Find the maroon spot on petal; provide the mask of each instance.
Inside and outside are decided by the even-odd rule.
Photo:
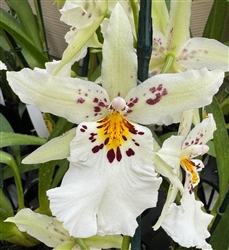
[[[109,162],[112,163],[113,162],[115,158],[115,154],[114,149],[110,149],[107,153],[107,157]]]
[[[89,14],[88,18],[91,18],[91,14]]]
[[[151,93],[155,93],[156,89],[157,88],[153,87],[149,89]]]
[[[82,125],[83,128],[86,129],[87,129],[87,126],[86,125]]]
[[[127,141],[127,140],[126,136],[122,135],[123,140]]]
[[[162,96],[164,96],[168,94],[168,93],[167,89],[163,89],[162,94]]]
[[[126,152],[126,155],[129,157],[136,154],[135,153],[133,150],[133,149],[129,148]]]
[[[159,84],[157,88],[157,91],[161,91],[163,86],[162,84]]]
[[[84,12],[82,12],[82,16],[83,16],[87,13]]]
[[[80,130],[81,132],[85,132],[85,129],[81,128]]]
[[[104,142],[104,145],[107,145],[109,141],[109,137],[107,137]]]
[[[93,102],[98,103],[99,99],[98,101],[98,98],[94,98]]]
[[[94,133],[90,133],[89,141],[90,139],[91,141],[95,139],[95,136],[98,134]]]
[[[105,144],[102,144],[98,145],[92,148],[92,152],[95,153],[96,153],[100,150],[103,149],[104,145]]]
[[[137,103],[138,102],[138,98],[136,97],[133,101],[133,103]]]
[[[81,104],[85,102],[86,101],[82,98],[78,98],[77,103],[77,104],[80,103]]]
[[[105,107],[105,104],[104,103],[100,101],[98,104],[100,107]]]
[[[130,108],[134,106],[134,103],[132,102],[130,103],[129,103],[126,105]]]
[[[137,133],[140,135],[144,135],[144,132],[141,131]]]
[[[117,147],[116,156],[117,161],[120,162],[122,158],[122,155],[119,147]]]
[[[87,92],[86,94],[85,92],[85,96],[88,96]]]
[[[97,106],[95,107],[94,108],[94,112],[100,112],[101,110],[101,108]]]

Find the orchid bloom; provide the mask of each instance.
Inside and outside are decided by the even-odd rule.
[[[153,50],[150,63],[150,74],[153,75],[160,73],[166,63],[166,72],[177,72],[184,71],[188,69],[199,69],[205,67],[210,70],[217,69],[223,70],[224,72],[229,71],[229,65],[228,61],[229,53],[229,48],[216,40],[199,37],[190,38],[190,27],[191,7],[192,1],[190,0],[182,1],[184,0],[171,0],[170,12],[169,14],[164,0],[152,1],[152,8],[153,24],[154,28],[153,33]]]
[[[75,61],[79,61],[81,59],[86,55],[88,47],[99,48],[103,47],[99,41],[96,32],[97,28],[101,25],[103,26],[103,31],[107,26],[107,18],[105,18],[114,8],[117,2],[121,2],[120,3],[127,14],[132,27],[132,32],[136,38],[136,31],[134,26],[134,22],[133,15],[130,3],[128,0],[121,1],[117,0],[113,1],[107,0],[102,1],[94,0],[82,0],[80,1],[66,0],[61,10],[61,16],[60,20],[71,26],[70,30],[65,36],[65,41],[69,44],[64,53],[62,59],[59,64],[54,71],[56,75],[67,62],[69,62],[71,66]],[[104,23],[104,19],[106,20]]]
[[[14,217],[9,217],[4,221],[10,223],[15,223],[20,231],[25,232],[42,242],[46,245],[53,248],[55,250],[59,250],[63,249],[68,250],[75,249],[79,249],[75,238],[70,236],[68,232],[64,229],[59,221],[55,218],[42,214],[37,213],[28,208],[24,208],[17,213]],[[122,239],[122,236],[111,236],[103,237],[95,236],[84,240],[85,242],[91,249],[98,249],[110,247],[120,247]]]
[[[162,148],[155,154],[158,156],[166,163],[172,167],[174,173],[181,177],[182,176],[180,166],[182,167],[185,172],[185,179],[183,195],[180,201],[180,206],[173,203],[178,190],[175,186],[171,185],[166,202],[161,215],[158,221],[154,227],[155,231],[161,225],[163,228],[173,240],[179,243],[179,245],[186,247],[195,247],[203,249],[212,249],[210,245],[206,243],[205,239],[211,236],[207,230],[207,227],[212,220],[213,216],[203,212],[201,208],[204,205],[199,201],[195,200],[194,188],[199,182],[199,177],[198,172],[201,171],[204,166],[202,161],[197,159],[192,159],[197,156],[205,154],[209,149],[206,143],[213,138],[213,134],[216,128],[216,127],[213,117],[210,113],[207,118],[193,128],[189,134],[185,137],[180,135],[171,137],[164,142]]]
[[[44,112],[48,112],[64,117],[70,121],[79,124],[76,129],[57,139],[68,143],[64,154],[70,162],[70,166],[63,179],[61,186],[48,191],[51,211],[69,232],[71,236],[86,238],[96,234],[101,235],[120,234],[133,236],[137,226],[136,217],[146,209],[156,205],[158,190],[161,180],[155,173],[152,160],[153,156],[153,138],[149,129],[138,124],[152,124],[158,122],[162,117],[174,112],[179,112],[188,109],[201,107],[210,103],[213,95],[217,92],[225,74],[220,70],[209,71],[205,69],[199,71],[191,70],[183,73],[158,75],[149,79],[137,86],[136,54],[133,47],[133,37],[130,24],[126,14],[121,5],[117,3],[111,15],[103,46],[102,87],[92,82],[70,77],[54,76],[41,69],[24,69],[19,72],[8,72],[7,76],[10,86],[23,102],[34,105]],[[59,156],[51,153],[52,159]],[[28,163],[33,162],[32,157]]]

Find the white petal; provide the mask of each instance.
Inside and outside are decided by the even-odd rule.
[[[84,1],[78,1],[66,0],[64,5],[63,7],[60,11],[62,15],[60,19],[62,21],[78,29],[80,29],[90,25],[97,19],[107,11],[107,2],[105,1],[88,1],[82,0]]]
[[[166,28],[169,21],[169,15],[168,10],[166,4],[164,0],[159,0],[161,1],[156,0],[158,1],[152,1],[152,9],[153,27],[157,29],[158,29],[161,33],[165,35],[166,31]],[[156,37],[157,37],[154,32],[153,31],[153,36]]]
[[[157,152],[157,155],[164,161],[173,168],[174,173],[178,174],[180,166],[181,144],[182,146],[183,137],[181,136],[172,136],[167,139],[164,142],[161,149]]]
[[[183,187],[182,183],[179,178],[179,175],[180,169],[178,169],[177,173],[174,173],[174,172],[171,166],[170,166],[157,155],[154,156],[153,160],[155,167],[156,172],[160,174],[165,177],[167,177],[172,184],[179,189],[182,194],[183,192]]]
[[[64,242],[62,241],[73,241],[74,243],[74,240],[62,226],[60,222],[55,218],[45,215],[33,212],[33,211],[27,208],[20,210],[14,217],[10,217],[5,220],[7,222],[12,222],[16,224],[20,231],[25,232],[25,231],[32,236],[36,238],[50,247],[55,247],[62,243]]]
[[[163,228],[170,237],[180,245],[187,248],[196,246],[197,247],[205,250],[212,249],[210,245],[204,240],[210,236],[207,230],[208,225],[214,216],[203,212],[201,208],[204,205],[199,201],[195,201],[194,193],[190,194],[188,189],[186,189],[183,196],[181,200],[181,205],[178,206],[174,203],[169,206],[168,212],[162,225]]]
[[[209,148],[207,145],[202,145],[196,144],[198,145],[191,145],[187,147],[186,147],[182,150],[181,157],[182,158],[195,158],[195,157],[203,155],[208,152]]]
[[[63,159],[69,157],[70,155],[70,144],[71,140],[75,137],[76,133],[76,128],[73,128],[64,134],[49,141],[45,144],[37,149],[32,153],[30,155],[23,159],[22,163],[25,164],[34,164],[47,162],[53,160]]]
[[[149,70],[152,77],[153,76],[160,73],[165,63],[166,58],[168,51],[167,52],[166,40],[165,36],[158,30],[155,27],[153,30],[153,49],[149,66]]]
[[[176,56],[177,52],[179,51],[181,46],[190,38],[190,33],[189,28],[190,26],[191,8],[192,1],[190,0],[182,1],[184,0],[178,0],[174,1],[171,1],[170,17],[167,28],[166,34],[167,42],[167,46],[169,47],[169,51]]]
[[[182,46],[176,60],[179,64],[188,69],[199,69],[205,67],[210,70],[219,69],[225,71],[229,71],[229,50],[228,46],[224,45],[216,40],[199,37],[189,39],[187,43]]]
[[[113,11],[115,6],[117,3],[117,2],[121,5],[128,17],[129,21],[131,25],[132,31],[135,38],[136,40],[136,29],[135,27],[133,13],[132,8],[129,0],[109,0],[108,3],[108,7],[110,11]],[[135,0],[135,4],[138,5],[138,0]]]
[[[7,70],[7,66],[0,60],[0,70]]]
[[[216,129],[216,125],[212,114],[208,114],[208,117],[206,118],[200,123],[193,128],[186,138],[183,143],[182,148],[183,149],[192,145],[204,145],[210,140],[213,138],[213,134]]]
[[[182,112],[182,114],[181,119],[178,132],[178,135],[183,136],[185,138],[189,132],[191,128],[192,122],[193,120],[194,110],[189,110]]]
[[[178,188],[173,186],[174,185],[170,185],[167,196],[166,201],[161,212],[161,214],[156,223],[153,227],[154,230],[160,229],[159,228],[163,222],[167,213],[169,206],[173,201],[174,203],[174,201],[176,197],[178,192]]]
[[[83,123],[78,126],[76,138],[71,143],[70,167],[64,177],[61,187],[47,191],[49,197],[51,210],[58,219],[63,222],[63,226],[75,237],[88,237],[96,234],[100,235],[119,234],[134,236],[133,235],[137,226],[136,217],[140,214],[147,208],[155,206],[157,201],[157,191],[162,180],[157,177],[151,160],[152,156],[153,145],[151,133],[148,129],[136,124],[121,124],[115,119],[117,123],[116,129],[110,125],[111,130],[107,131],[108,135],[103,134],[103,128],[97,128],[100,124],[105,125],[105,123],[99,122]],[[122,125],[124,132],[119,131]],[[107,138],[112,140],[108,142]]]
[[[128,20],[127,16],[125,12],[118,2],[111,15],[104,42],[103,47],[102,79],[102,85],[107,91],[109,95],[111,100],[118,96],[124,97],[128,92],[132,88],[137,85],[137,68],[136,64],[137,60],[136,55],[134,51],[133,44],[133,37],[130,24]]]
[[[183,73],[157,75],[147,80],[130,91],[125,98],[125,100],[129,108],[126,115],[130,120],[144,124],[151,124],[156,123],[169,114],[179,113],[178,112],[190,109],[197,108],[207,105],[212,102],[212,97],[218,90],[223,81],[224,75],[223,71],[219,70],[209,71],[205,69],[199,70],[189,70]]]
[[[57,61],[47,62],[45,65],[47,73],[51,75],[55,72],[56,68],[58,67],[61,62],[60,60]],[[71,69],[72,63],[68,63],[58,72],[58,76],[65,77],[70,77],[71,75]]]
[[[107,112],[107,108],[110,102],[107,93],[103,88],[92,82],[86,81],[79,79],[68,77],[53,76],[46,73],[47,71],[36,68],[32,70],[26,68],[18,72],[7,72],[7,78],[11,87],[23,102],[34,105],[42,111],[52,113],[56,115],[64,117],[70,121],[77,124],[83,121],[92,120],[92,121],[104,116]]]

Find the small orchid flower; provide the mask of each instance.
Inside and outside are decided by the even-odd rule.
[[[107,0],[102,1],[94,0],[84,0],[78,1],[70,0],[66,0],[61,10],[61,16],[60,20],[71,26],[70,30],[65,36],[65,41],[69,44],[64,52],[62,60],[59,63],[54,72],[56,75],[66,63],[70,63],[72,65],[75,61],[79,61],[81,59],[86,55],[88,47],[101,48],[102,44],[98,40],[96,29],[101,25],[103,26],[102,30],[105,30],[107,26],[108,20],[106,16],[110,14],[117,2],[119,2],[127,14],[130,22],[132,25],[132,32],[136,38],[136,30],[134,26],[134,22],[133,15],[130,3],[128,0],[123,0],[121,1],[117,0],[113,1]],[[107,23],[104,25],[102,24]]]
[[[136,218],[144,209],[156,206],[158,190],[161,180],[156,174],[152,160],[153,156],[153,138],[149,129],[138,124],[154,124],[168,114],[180,112],[187,109],[196,108],[209,104],[222,82],[224,74],[221,70],[209,71],[205,69],[198,71],[192,70],[177,74],[158,75],[149,79],[137,86],[136,55],[133,46],[133,37],[130,24],[125,12],[118,3],[111,15],[103,46],[102,87],[92,82],[80,79],[47,74],[46,70],[36,69],[24,69],[19,72],[9,72],[7,75],[10,86],[19,96],[23,102],[33,104],[43,111],[64,117],[79,126],[63,137],[55,138],[58,145],[60,141],[68,143],[67,148],[62,157],[69,154],[70,167],[63,179],[61,186],[48,191],[51,211],[69,232],[71,236],[86,238],[96,234],[101,235],[120,234],[133,236],[137,225]],[[53,148],[55,143],[50,140],[49,144]],[[51,154],[52,159],[59,156]],[[31,156],[29,162],[33,161]],[[69,146],[70,137],[72,139]]]
[[[213,138],[213,134],[216,128],[216,127],[213,117],[210,113],[207,118],[203,120],[200,124],[196,125],[186,137],[182,136],[172,136],[164,142],[162,147],[156,154],[165,162],[172,167],[174,173],[175,173],[182,179],[180,165],[185,172],[185,181],[183,195],[180,202],[180,206],[173,203],[177,193],[178,189],[172,185],[168,193],[168,197],[160,217],[154,228],[156,230],[161,225],[171,238],[182,246],[187,247],[191,247],[195,246],[202,249],[212,249],[210,245],[205,242],[205,239],[211,235],[207,232],[207,228],[213,217],[210,215],[203,212],[201,208],[204,205],[199,201],[195,201],[194,188],[199,182],[199,176],[198,172],[201,171],[204,166],[202,161],[197,159],[192,159],[197,156],[205,154],[209,149],[206,143]]]
[[[82,249],[78,247],[77,240],[69,235],[68,231],[63,228],[61,223],[55,218],[42,214],[37,213],[28,208],[24,208],[17,213],[14,217],[9,217],[4,221],[10,223],[15,223],[18,228],[21,232],[26,232],[30,235],[42,242],[46,245],[53,248],[55,250],[59,250],[63,249],[67,250],[78,249]],[[103,237],[95,236],[84,240],[85,242],[91,249],[98,249],[112,247],[120,247],[122,239],[122,236],[115,236]]]
[[[88,1],[84,0],[78,1],[66,0],[63,7],[60,11],[62,15],[61,16],[60,20],[66,23],[71,26],[70,31],[66,34],[65,39],[68,45],[63,54],[62,60],[58,63],[54,71],[54,74],[57,75],[67,63],[71,65],[76,61],[78,61],[85,56],[87,51],[87,47],[100,47],[102,46],[98,40],[97,36],[95,32],[105,17],[108,9],[108,0],[100,1],[94,1],[90,0]]]
[[[177,72],[184,71],[188,69],[199,69],[205,67],[210,70],[217,69],[223,70],[224,72],[229,71],[229,65],[228,61],[229,53],[229,48],[216,40],[199,37],[190,38],[190,27],[191,7],[192,1],[190,0],[185,1],[181,0],[172,0],[169,14],[166,7],[165,0],[153,1],[152,6],[153,24],[154,28],[153,33],[153,50],[150,65],[150,73],[153,75],[160,73],[164,67],[167,67],[166,72]]]

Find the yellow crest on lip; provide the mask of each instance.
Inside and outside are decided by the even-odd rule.
[[[105,117],[101,119],[96,122],[97,126],[95,131],[90,133],[88,138],[92,144],[96,144],[92,148],[92,153],[97,153],[101,150],[106,150],[106,155],[109,162],[112,163],[115,159],[120,162],[124,153],[128,157],[135,155],[134,146],[140,147],[140,145],[137,141],[136,135],[143,136],[145,132],[137,130],[134,125],[124,118],[122,116],[118,111],[114,110],[110,115]],[[89,128],[85,125],[81,125],[83,126],[78,130],[84,133]],[[132,136],[135,135],[135,138]],[[122,146],[125,145],[125,147]]]
[[[199,177],[196,171],[197,166],[196,166],[194,162],[193,163],[190,159],[184,158],[186,159],[181,159],[180,163],[182,167],[186,169],[192,176],[192,184],[196,184],[199,180]]]

